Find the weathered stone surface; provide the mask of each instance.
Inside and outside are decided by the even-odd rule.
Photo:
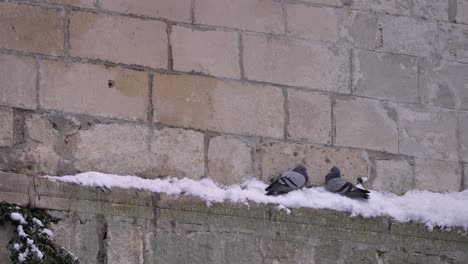
[[[415,177],[414,184],[415,188],[422,190],[427,190],[436,192],[453,191],[460,191],[461,185],[461,172],[459,163],[453,162],[449,162],[433,160],[416,159],[415,168]]]
[[[439,22],[439,44],[440,52],[444,58],[461,62],[468,62],[468,25],[456,24],[453,23]]]
[[[103,0],[99,2],[103,9],[108,10],[115,11],[121,13],[141,15],[150,17],[163,18],[175,21],[188,22],[190,21],[190,16],[191,0],[180,0],[176,1],[168,0],[150,0],[136,1],[114,0]]]
[[[351,8],[359,10],[371,11],[381,13],[387,13],[392,14],[403,15],[407,16],[410,15],[413,0],[392,0],[380,1],[358,0],[353,0],[351,3]]]
[[[96,171],[119,174],[123,175],[128,174],[133,174],[144,171],[156,166],[148,152],[148,128],[138,125],[114,124],[104,125],[98,124],[87,130],[81,130],[70,138],[70,143],[73,149],[73,156],[76,160],[75,167],[80,171]]]
[[[442,61],[437,64],[428,60],[422,60],[420,69],[420,92],[423,103],[430,104],[444,108],[452,108],[468,110],[468,76],[465,74],[468,70],[468,65],[460,63]]]
[[[25,121],[25,129],[26,127],[25,133],[28,139],[35,142],[44,144],[47,146],[53,147],[53,146],[57,140],[58,135],[58,131],[54,128],[51,122],[46,119],[46,117],[38,115],[33,115],[27,117]]]
[[[15,107],[30,109],[36,109],[36,86],[37,70],[34,58],[30,57],[5,54],[0,54],[0,104]],[[0,42],[5,38],[3,36]]]
[[[389,152],[394,153],[398,153],[398,131],[393,108],[384,102],[360,98],[337,100],[334,111],[336,126],[336,145],[341,146],[345,146],[356,147]]]
[[[204,174],[204,134],[198,132],[187,130],[168,128],[164,128],[161,130],[155,131],[151,140],[150,147],[151,153],[156,159],[156,163],[158,166],[157,175],[162,176],[184,177],[188,178],[197,179],[201,178]]]
[[[70,143],[72,147],[72,154],[76,161],[74,166],[80,171],[97,171],[124,175],[129,174],[151,177],[165,176],[199,178],[204,175],[204,134],[188,130],[165,128],[154,132],[153,136],[149,138],[149,129],[145,126],[126,124],[116,124],[102,125],[98,124],[87,130],[81,130],[70,138]]]
[[[80,263],[87,264],[100,263],[98,262],[99,256],[99,252],[101,247],[100,242],[105,231],[103,225],[102,217],[100,218],[94,214],[58,211],[49,211],[51,215],[60,219],[60,221],[56,224],[51,224],[50,228],[54,235],[53,240],[59,245],[75,255],[79,259]]]
[[[463,161],[468,162],[468,132],[467,134],[468,128],[468,112],[458,112],[458,131],[460,138],[460,143],[459,141],[460,147],[460,159]],[[466,185],[468,188],[468,181],[466,181]]]
[[[383,44],[382,27],[379,23],[378,15],[372,13],[364,12],[360,12],[354,11],[350,13],[349,32],[349,37],[353,44],[357,47],[367,49],[374,49],[381,48]]]
[[[243,58],[245,73],[247,79],[317,89],[338,92],[347,92],[348,88],[349,68],[349,57],[347,52],[339,48],[327,46],[323,44],[312,43],[246,34],[243,38],[244,47]]]
[[[376,190],[391,192],[396,194],[401,195],[412,189],[414,177],[413,174],[413,170],[410,164],[405,160],[376,160],[375,163],[376,177],[372,181],[372,188]]]
[[[62,55],[64,42],[63,25],[63,12],[60,10],[35,7],[23,5],[18,5],[5,3],[1,3],[0,6],[0,38],[0,48],[13,49],[32,52],[43,53],[51,55]],[[41,31],[41,35],[36,33]]]
[[[418,102],[418,70],[416,58],[407,56],[384,53],[380,53],[364,50],[355,50],[354,59],[353,61],[354,65],[353,69],[354,83],[354,90],[356,94],[365,96],[390,100],[401,102]]]
[[[245,178],[252,175],[252,170],[253,166],[252,161],[252,148],[247,144],[239,139],[223,136],[212,138],[209,143],[208,156],[208,176],[218,182],[226,185],[237,184],[241,182]]]
[[[230,244],[231,248],[227,248],[227,235],[220,234],[213,232],[198,232],[191,230],[181,233],[173,232],[169,230],[158,230],[156,236],[159,243],[155,243],[155,249],[154,253],[155,257],[155,263],[188,263],[186,262],[213,264],[226,262],[226,254],[236,245],[235,250],[238,250],[239,243],[244,240],[240,238],[246,235],[240,234],[237,237],[237,243],[233,244]],[[243,260],[245,256],[244,254],[251,253],[246,256],[252,256],[253,251],[243,251],[243,255],[236,257]],[[257,258],[249,258],[249,261],[257,263],[262,259],[258,256]],[[229,259],[235,263],[239,263],[231,256]],[[178,250],[174,250],[174,248],[178,248]]]
[[[203,24],[235,28],[260,32],[275,33],[284,33],[284,24],[281,3],[274,0],[239,0],[235,1],[223,0],[200,0],[196,2],[194,13],[195,11],[195,20],[197,24]]]
[[[383,40],[381,50],[384,51],[419,56],[428,56],[434,54],[437,38],[437,23],[433,21],[404,17],[400,17],[386,15],[379,17],[379,21],[383,29],[381,33]]]
[[[8,108],[0,108],[0,147],[12,147],[14,139],[13,130],[13,110]]]
[[[54,150],[52,146],[45,145],[41,144],[33,144],[19,155],[18,159],[19,167],[20,168],[19,172],[24,173],[35,175],[58,175],[59,163],[63,160]]]
[[[70,19],[70,55],[76,56],[100,59],[128,64],[134,64],[153,67],[154,68],[166,68],[168,61],[168,46],[166,30],[166,26],[163,22],[151,20],[145,20],[121,16],[116,16],[101,14],[78,12],[72,12]]]
[[[458,22],[456,23],[461,23],[468,24],[468,1],[464,0],[457,0],[457,11],[455,19]]]
[[[308,168],[308,172],[310,184],[316,186],[323,185],[325,176],[334,165],[338,166],[341,170],[343,177],[356,184],[358,177],[369,176],[370,163],[366,152],[362,150],[354,150],[343,148],[324,147],[302,144],[292,144],[270,141],[266,141],[262,146],[263,153],[261,162],[262,172],[262,179],[267,182],[271,179],[280,175],[289,169],[293,169],[297,164],[302,164]]]
[[[308,2],[312,3],[328,5],[337,6],[342,6],[343,4],[343,0],[303,0],[303,2]]]
[[[173,126],[186,127],[234,133],[241,133],[261,135],[278,138],[283,136],[284,113],[283,108],[283,98],[282,91],[278,88],[267,86],[254,85],[231,81],[226,81],[210,78],[185,75],[167,75],[157,74],[154,79],[153,96],[153,102],[155,109],[154,116],[159,122]]]
[[[86,8],[94,8],[96,0],[45,0],[45,2],[51,3],[55,4],[68,5]]]
[[[8,264],[12,263],[10,259],[9,258],[9,252],[6,247],[10,239],[11,239],[18,235],[15,235],[16,231],[14,226],[8,223],[4,225],[0,225],[0,263]]]
[[[336,8],[322,7],[316,7],[299,4],[288,4],[286,6],[288,34],[292,36],[306,38],[314,40],[331,41],[337,41],[339,32],[337,9]]]
[[[399,129],[399,149],[400,153],[423,158],[458,161],[457,146],[457,122],[456,113],[453,111],[414,106],[410,108],[411,107],[398,107]]]
[[[5,193],[15,193],[28,194],[29,190],[29,176],[22,174],[0,172],[0,192]],[[13,203],[12,201],[8,201],[9,203]]]
[[[237,32],[216,31],[208,30],[210,31],[195,30],[175,25],[172,29],[171,38],[174,66],[175,70],[188,72],[192,71],[197,72],[201,72],[209,75],[238,78],[240,77],[239,55],[238,38],[239,36]]]
[[[377,1],[359,0],[355,0],[357,1],[352,1],[351,6],[352,9],[371,11],[381,13],[408,16],[412,15],[436,20],[448,20],[448,7],[449,5],[447,1],[431,0],[397,0]]]
[[[468,165],[466,164],[464,164],[464,184],[463,189],[466,189],[464,190],[468,189]]]
[[[72,64],[56,61],[42,61],[40,66],[41,70],[41,77],[39,93],[41,107],[48,109],[59,110],[70,112],[92,114],[100,116],[126,119],[133,120],[147,120],[148,90],[148,78],[147,73],[118,67],[107,67],[100,65],[70,63]]]
[[[433,0],[413,0],[413,8],[412,13],[417,16],[419,16],[430,19],[448,21],[449,17],[449,4],[447,1]]]
[[[299,91],[289,90],[288,93],[288,104],[289,118],[288,129],[289,137],[295,139],[305,139],[314,143],[318,143],[329,144],[331,141],[331,102],[328,96]]]
[[[144,254],[145,249],[154,245],[145,245],[145,241],[144,237],[150,235],[144,227],[140,225],[142,223],[137,223],[132,219],[120,219],[109,219],[107,225],[107,259],[108,263],[120,263],[124,264],[141,263],[145,263]]]

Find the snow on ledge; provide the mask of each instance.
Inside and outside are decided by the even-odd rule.
[[[93,172],[87,172],[71,176],[64,176],[60,177],[50,176],[44,176],[51,180],[72,183],[90,187],[134,189],[144,190],[177,196],[183,194],[199,197],[208,204],[226,201],[237,203],[246,203],[250,202],[262,204],[272,204],[284,209],[288,212],[290,208],[302,208],[329,209],[344,212],[348,212],[353,216],[361,216],[366,218],[382,216],[389,217],[400,222],[406,222],[411,221],[424,223],[430,231],[437,226],[442,228],[461,227],[468,231],[468,190],[461,192],[436,193],[425,191],[411,190],[401,197],[391,193],[371,191],[370,200],[366,201],[353,200],[339,195],[327,192],[323,187],[318,187],[290,192],[283,196],[273,197],[264,195],[267,184],[255,179],[249,179],[240,185],[222,186],[209,179],[195,180],[185,178],[145,179],[134,176],[123,176]]]

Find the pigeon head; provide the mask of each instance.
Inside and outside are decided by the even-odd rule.
[[[339,178],[341,177],[341,173],[338,167],[334,166],[333,166],[329,173],[326,175],[325,180],[325,184],[327,184],[331,179],[335,178]]]
[[[341,177],[341,173],[338,167],[334,166],[333,166],[330,171],[330,175],[331,174],[333,178],[337,178]]]
[[[301,174],[305,176],[307,176],[307,171],[306,167],[305,167],[302,165],[298,165],[297,167],[293,169],[293,171]]]

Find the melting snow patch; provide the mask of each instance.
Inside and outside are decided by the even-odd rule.
[[[43,227],[43,225],[42,221],[41,221],[38,219],[34,217],[33,217],[32,221],[37,225],[40,227]]]
[[[26,224],[26,222],[23,216],[20,214],[16,212],[14,212],[10,214],[10,218],[14,221],[16,221],[20,223],[22,225]]]
[[[178,195],[182,194],[191,195],[201,198],[208,204],[226,201],[237,203],[246,203],[250,202],[262,204],[276,204],[280,208],[305,208],[328,209],[344,212],[349,212],[351,216],[374,217],[383,216],[390,217],[400,222],[413,221],[423,223],[431,230],[436,226],[446,228],[458,226],[468,230],[468,190],[461,192],[435,193],[427,191],[412,190],[401,197],[390,193],[371,191],[370,200],[366,201],[353,200],[339,195],[328,192],[322,187],[318,187],[294,191],[282,196],[274,197],[265,195],[266,184],[258,180],[250,179],[240,185],[221,186],[209,179],[196,180],[171,178],[163,179],[145,179],[134,176],[122,176],[92,172],[88,172],[70,176],[57,177],[45,176],[49,179],[82,185],[91,187],[135,189],[144,190],[172,195]]]
[[[41,233],[45,234],[50,237],[53,237],[53,232],[49,229],[45,228]]]

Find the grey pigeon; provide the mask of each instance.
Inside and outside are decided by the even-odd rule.
[[[341,173],[339,169],[335,166],[333,166],[329,173],[325,176],[325,189],[331,192],[340,194],[347,197],[352,198],[357,198],[368,199],[369,195],[369,191],[359,188],[342,178],[341,177]]]
[[[291,171],[288,171],[281,175],[278,179],[264,190],[267,191],[266,195],[271,195],[275,196],[287,193],[294,190],[302,189],[308,181],[307,169],[303,165],[299,165]]]

